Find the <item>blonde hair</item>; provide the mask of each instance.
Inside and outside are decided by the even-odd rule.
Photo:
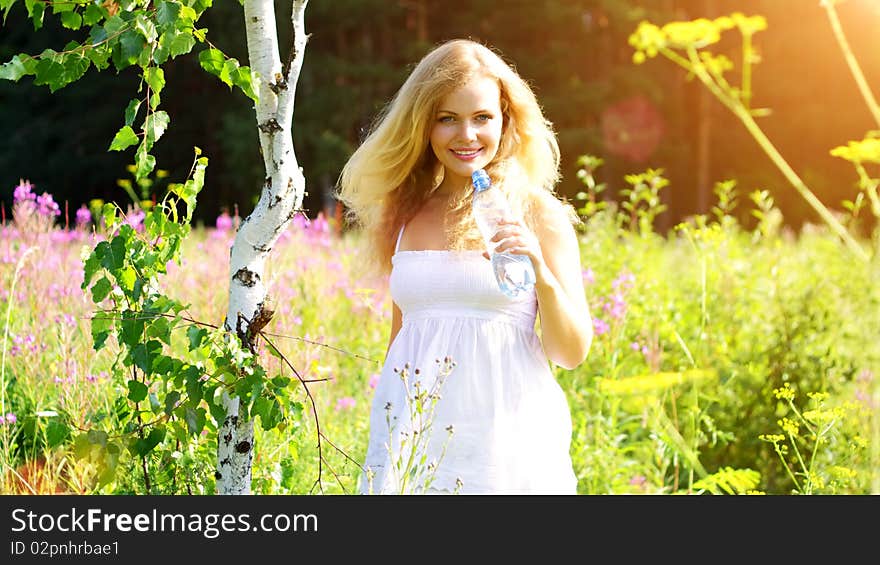
[[[552,125],[545,117],[530,86],[497,54],[486,46],[471,40],[458,39],[443,43],[424,56],[389,103],[378,116],[366,138],[349,159],[341,173],[336,198],[347,207],[346,218],[364,229],[366,257],[381,274],[389,272],[398,230],[415,215],[437,185],[439,164],[429,144],[430,135],[439,105],[445,96],[475,76],[490,77],[498,81],[503,122],[502,134],[496,156],[486,169],[495,185],[503,188],[515,213],[521,215],[528,224],[535,221],[532,209],[535,203],[559,202],[552,194],[559,177],[560,152]],[[450,249],[477,247],[481,241],[470,213],[467,190],[461,190],[447,215],[447,238]],[[568,218],[575,223],[578,217],[568,205]]]

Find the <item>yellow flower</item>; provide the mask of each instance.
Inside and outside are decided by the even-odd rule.
[[[736,26],[738,27],[743,35],[752,35],[759,31],[767,30],[767,20],[762,16],[758,15],[749,17],[739,12],[732,14],[731,18]]]
[[[840,146],[833,148],[830,152],[831,156],[839,157],[856,164],[867,162],[880,164],[880,139],[876,138],[866,138],[860,141],[851,141],[845,146]]]
[[[777,399],[784,400],[793,400],[795,396],[795,392],[789,383],[784,383],[781,388],[774,389],[773,392]]]
[[[778,421],[778,424],[783,430],[785,432],[791,436],[797,436],[799,432],[799,425],[797,422],[785,417]]]

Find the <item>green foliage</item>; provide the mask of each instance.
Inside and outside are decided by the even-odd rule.
[[[52,15],[60,18],[62,26],[73,31],[88,27],[87,39],[68,42],[61,52],[47,48],[37,55],[17,54],[0,67],[0,78],[16,82],[25,76],[34,76],[34,85],[46,85],[53,93],[82,78],[91,66],[102,72],[112,64],[117,74],[130,67],[137,67],[141,80],[139,91],[143,95],[129,104],[125,114],[125,125],[118,130],[110,143],[109,151],[123,151],[135,145],[136,180],[145,179],[155,169],[156,159],[152,153],[154,144],[163,136],[170,123],[169,113],[158,109],[165,84],[164,64],[177,57],[188,54],[198,42],[207,43],[207,29],[197,27],[199,19],[212,4],[210,0],[185,1],[181,0],[133,0],[121,3],[100,3],[84,0],[47,4],[33,0],[26,0],[25,4],[35,29],[42,27],[46,5],[52,6]],[[213,46],[200,52],[199,59],[203,68],[230,86],[237,86],[250,98],[257,101],[249,68],[241,66]],[[140,105],[147,101],[146,111],[138,131],[134,127]],[[14,2],[0,5],[6,15]]]
[[[589,270],[587,286],[596,332],[588,366],[556,374],[569,394],[574,426],[572,453],[583,493],[757,493],[863,493],[877,479],[865,445],[878,441],[872,422],[876,420],[876,369],[880,360],[876,347],[863,341],[880,330],[875,313],[880,297],[871,283],[871,265],[850,261],[828,231],[816,227],[795,239],[781,230],[782,216],[768,192],[754,189],[746,202],[759,220],[753,231],[745,230],[735,218],[741,205],[735,180],[716,183],[717,202],[710,217],[699,215],[678,226],[672,238],[649,237],[612,201],[586,218],[582,228],[583,263]],[[795,456],[791,447],[782,459],[774,444],[765,440],[786,412],[802,415],[811,428],[794,439],[803,458]],[[781,404],[774,392],[788,385],[810,393],[807,398],[823,398],[824,408],[793,398],[791,405]],[[816,422],[824,418],[827,430]]]
[[[698,493],[705,492],[713,494],[748,494],[753,492],[758,483],[760,478],[760,474],[750,469],[739,470],[728,467],[724,467],[717,472],[702,479],[694,483],[693,487]]]
[[[571,451],[580,494],[802,493],[806,482],[787,435],[785,462],[762,436],[782,433],[782,418],[800,422],[794,408],[810,423],[817,408],[811,393],[827,393],[818,411],[841,414],[819,442],[802,422],[795,442],[806,463],[812,456],[812,493],[866,494],[877,491],[880,465],[869,446],[879,445],[877,408],[880,397],[880,357],[874,336],[880,335],[880,293],[870,267],[847,257],[840,242],[826,228],[814,227],[795,237],[784,229],[766,230],[738,222],[758,207],[746,194],[753,188],[722,180],[713,214],[693,218],[669,235],[648,237],[617,223],[618,211],[613,204],[585,219],[580,239],[586,291],[597,330],[587,362],[572,371],[558,369],[555,374],[569,400],[573,427]],[[29,482],[37,491],[137,493],[145,492],[141,452],[145,451],[152,492],[213,492],[215,417],[203,397],[216,380],[200,382],[194,370],[209,352],[213,328],[187,320],[221,320],[226,308],[216,271],[228,263],[233,231],[196,228],[181,242],[180,262],[172,261],[157,281],[177,290],[183,324],[178,327],[174,308],[165,316],[91,314],[92,306],[74,292],[55,301],[46,268],[24,269],[12,307],[9,346],[31,331],[48,347],[7,356],[7,410],[18,414],[18,423],[8,427],[12,468],[35,466],[42,458],[53,463],[48,485]],[[270,393],[259,396],[249,411],[262,423],[256,426],[252,491],[262,494],[304,494],[313,492],[320,462],[324,462],[323,492],[335,494],[354,491],[367,441],[373,382],[386,348],[390,323],[387,281],[366,279],[357,268],[358,235],[339,238],[316,221],[309,227],[293,224],[280,240],[265,273],[278,308],[259,353],[266,387],[283,387],[290,398],[288,418],[269,430],[277,415]],[[59,280],[77,282],[84,265],[76,258],[83,241],[46,245],[46,260],[34,251],[29,259],[51,262]],[[302,412],[304,398],[284,357],[312,387],[325,447],[317,449],[318,424]],[[106,452],[101,434],[81,439],[85,459],[70,456],[82,428],[101,431],[122,450]],[[103,285],[104,306],[120,298],[133,283]],[[166,381],[163,356],[189,364]],[[143,437],[137,431],[135,399],[144,393],[132,380],[147,385],[147,396],[138,403],[143,420]],[[99,466],[116,463],[113,479],[98,490]],[[41,313],[70,312],[78,325],[66,326]],[[774,393],[787,383],[797,392],[790,405]],[[235,368],[223,363],[212,374],[232,382]],[[12,268],[0,266],[0,288],[11,288]],[[115,280],[111,271],[94,272],[90,293],[100,279]],[[21,254],[19,235],[0,242]],[[106,238],[105,258],[124,232]],[[124,215],[114,207],[110,223],[118,227]],[[75,373],[80,377],[70,384],[52,381]],[[763,203],[768,216],[781,214],[774,204]],[[200,424],[203,410],[205,436],[190,435]],[[160,300],[152,302],[153,311],[171,307]],[[131,352],[119,340],[144,346]],[[109,269],[125,270],[107,258]],[[76,262],[59,260],[70,252]],[[128,432],[121,422],[134,422]]]
[[[249,67],[241,67],[236,59],[226,57],[220,50],[213,48],[209,48],[199,53],[199,62],[202,68],[211,74],[216,76],[231,88],[237,86],[250,98],[256,103],[259,99],[253,88]]]
[[[226,416],[222,399],[224,392],[241,400],[240,418],[258,418],[265,431],[282,426],[292,412],[299,414],[299,404],[288,396],[288,378],[269,379],[257,356],[243,348],[238,338],[223,328],[198,323],[185,314],[189,307],[161,292],[160,279],[170,263],[180,263],[180,248],[191,230],[189,225],[198,194],[202,188],[207,160],[197,149],[192,178],[181,184],[171,184],[165,199],[145,213],[142,233],[127,222],[117,205],[104,204],[103,225],[112,237],[97,244],[84,263],[82,289],[90,292],[93,301],[100,309],[92,320],[93,345],[97,353],[108,347],[112,337],[120,348],[112,370],[125,385],[114,416],[101,424],[109,428],[109,433],[92,429],[76,438],[76,453],[98,466],[98,488],[108,484],[116,478],[116,470],[127,455],[145,460],[150,459],[167,460],[191,443],[200,443],[203,431],[213,437]],[[144,487],[151,492],[150,477],[144,469]],[[186,213],[177,216],[181,204]]]
[[[829,393],[808,393],[810,405],[802,409],[796,402],[796,392],[790,383],[785,382],[783,386],[773,391],[775,397],[784,404],[783,416],[777,422],[781,433],[760,435],[760,439],[772,445],[794,487],[794,492],[800,494],[812,494],[821,493],[836,494],[847,491],[851,483],[858,478],[858,467],[862,465],[868,454],[869,439],[852,431],[859,429],[853,423],[861,408],[857,402],[847,402],[839,406],[828,406]],[[836,440],[847,446],[848,450],[841,450],[837,458],[830,458],[819,448]]]

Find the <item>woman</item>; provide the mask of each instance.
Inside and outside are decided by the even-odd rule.
[[[554,378],[547,360],[570,370],[584,361],[592,341],[592,324],[584,292],[574,210],[552,193],[560,172],[557,140],[530,87],[491,49],[471,40],[453,40],[436,47],[420,61],[341,172],[339,198],[362,229],[373,264],[391,276],[392,324],[386,359],[372,405],[369,441],[360,489],[362,493],[576,493],[576,481],[569,456],[571,423],[566,397]],[[481,168],[487,171],[495,188],[505,192],[515,216],[504,221],[493,239],[495,250],[527,255],[535,266],[536,286],[528,295],[509,298],[498,289],[483,242],[470,212],[471,174]]]

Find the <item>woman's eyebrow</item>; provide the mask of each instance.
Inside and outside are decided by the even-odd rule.
[[[494,113],[490,110],[486,109],[480,109],[473,112],[472,111],[472,115],[481,114],[489,114]],[[448,110],[440,109],[436,113],[442,113],[454,115],[458,115],[456,112]]]

